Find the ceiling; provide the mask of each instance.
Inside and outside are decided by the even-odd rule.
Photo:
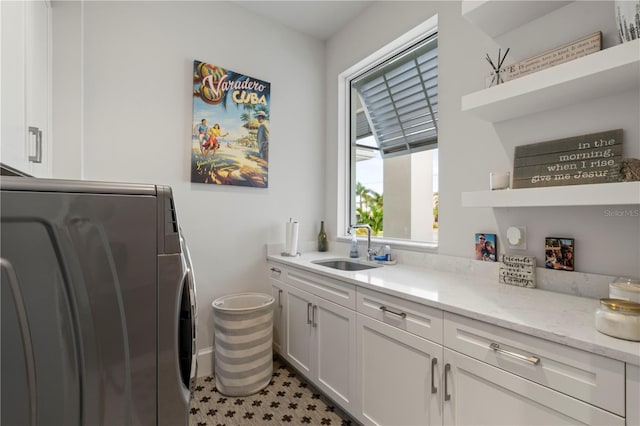
[[[253,1],[235,0],[234,3],[243,8],[290,28],[324,41],[329,38],[370,5],[374,1],[334,1],[330,0],[324,1],[305,0],[293,1]]]

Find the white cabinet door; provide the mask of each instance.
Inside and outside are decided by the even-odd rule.
[[[360,395],[357,413],[358,420],[365,424],[378,425],[403,425],[407,426],[437,425],[442,423],[441,395],[443,391],[441,384],[442,370],[442,346],[358,313],[357,316],[357,382]]]
[[[43,0],[0,2],[1,28],[1,59],[2,65],[1,76],[1,136],[2,140],[1,161],[24,172],[40,177],[51,177],[50,108],[51,63],[49,42],[50,38],[50,3]]]
[[[640,366],[630,364],[626,364],[626,410],[627,426],[640,426]]]
[[[350,411],[354,406],[356,383],[356,315],[354,311],[316,296],[312,314],[312,325],[315,331],[314,348],[315,361],[314,378],[316,385],[328,396],[334,401],[338,403],[346,410]]]
[[[287,284],[285,300],[285,313],[286,317],[285,326],[286,331],[285,342],[285,357],[296,369],[309,378],[312,379],[312,346],[313,330],[311,317],[314,299],[314,296],[307,292],[296,288]]]
[[[285,299],[285,284],[272,276],[269,279],[271,286],[272,295],[275,300],[273,322],[273,342],[274,350],[281,355],[285,345],[284,346],[285,331],[285,308],[286,304]]]
[[[0,37],[1,43],[1,60],[2,68],[0,73],[1,115],[1,151],[0,160],[4,163],[27,173],[30,167],[27,159],[26,138],[25,127],[26,129],[25,68],[25,2],[18,1],[6,2],[0,2],[1,33]]]
[[[355,312],[287,284],[285,293],[286,319],[285,358],[328,396],[348,411],[354,405],[355,385],[355,365],[356,349]]]
[[[51,177],[51,144],[49,119],[51,100],[50,101],[51,65],[49,48],[50,32],[50,3],[43,0],[26,2],[26,96],[27,151],[31,166],[30,172],[34,175],[40,177]]]
[[[593,425],[624,426],[625,419],[608,412],[513,374],[449,349],[445,348],[444,353],[445,362],[443,391],[444,403],[444,425],[492,426],[503,425]]]

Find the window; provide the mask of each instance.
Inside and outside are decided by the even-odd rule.
[[[437,243],[438,199],[438,50],[437,17],[434,17],[341,75],[342,95],[345,103],[345,144],[348,148],[348,172],[345,177],[348,188],[345,206],[345,224],[366,223],[370,225],[374,236],[382,239],[422,244]]]

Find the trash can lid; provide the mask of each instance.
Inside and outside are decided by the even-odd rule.
[[[259,293],[241,293],[237,294],[234,294],[221,297],[213,301],[212,304],[214,310],[229,311],[238,312],[247,311],[264,307],[274,303],[275,299],[270,295]]]

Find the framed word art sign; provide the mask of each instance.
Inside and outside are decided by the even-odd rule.
[[[527,188],[602,183],[616,182],[620,181],[620,168],[622,157],[622,144],[623,134],[622,129],[608,131],[515,147],[514,157],[513,188]]]

